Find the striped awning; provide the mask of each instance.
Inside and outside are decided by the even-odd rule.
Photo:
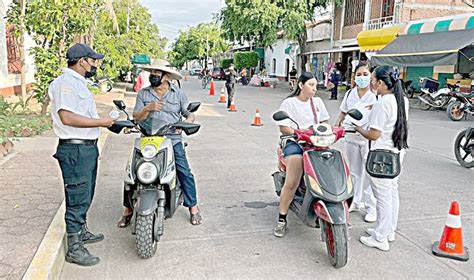
[[[413,35],[426,33],[439,32],[453,31],[457,30],[474,29],[474,13],[470,13],[468,14],[464,14],[440,18],[426,19],[428,20],[413,21],[399,31],[398,35]]]

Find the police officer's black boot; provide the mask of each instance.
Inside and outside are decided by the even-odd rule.
[[[70,263],[74,263],[83,266],[92,266],[98,264],[100,260],[99,258],[93,255],[85,248],[83,243],[81,239],[81,233],[77,233],[75,234],[68,234],[67,238],[68,246],[68,250],[65,257],[65,260]]]
[[[86,244],[99,242],[103,240],[104,240],[104,235],[100,233],[96,234],[90,232],[87,226],[87,224],[84,224],[81,228],[81,238],[83,243]]]

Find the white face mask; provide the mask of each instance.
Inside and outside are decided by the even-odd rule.
[[[370,76],[356,76],[355,81],[356,85],[360,88],[367,88],[369,85],[371,80]]]

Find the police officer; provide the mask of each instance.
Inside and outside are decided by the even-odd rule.
[[[235,90],[236,78],[238,77],[237,73],[234,68],[234,64],[230,64],[230,65],[225,74],[226,83],[225,84],[227,90],[228,96],[227,108],[229,109],[233,100],[235,94]]]
[[[90,266],[99,263],[99,258],[93,255],[84,247],[84,243],[92,243],[104,240],[104,234],[94,234],[89,231],[86,223],[88,210],[93,199],[96,181],[98,158],[97,140],[100,132],[100,127],[110,127],[115,121],[110,117],[99,118],[92,93],[87,88],[86,79],[94,76],[97,70],[96,66],[98,61],[105,56],[98,54],[90,47],[84,44],[76,44],[68,50],[66,55],[68,68],[63,69],[63,74],[56,78],[50,85],[48,94],[51,101],[51,111],[54,132],[59,138],[59,143],[54,157],[58,160],[64,183],[66,207],[65,217],[68,248],[65,259],[69,262],[84,266]]]

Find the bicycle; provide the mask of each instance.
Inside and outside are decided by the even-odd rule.
[[[203,89],[206,89],[210,83],[211,79],[212,78],[208,75],[204,76],[203,76],[201,84]]]

